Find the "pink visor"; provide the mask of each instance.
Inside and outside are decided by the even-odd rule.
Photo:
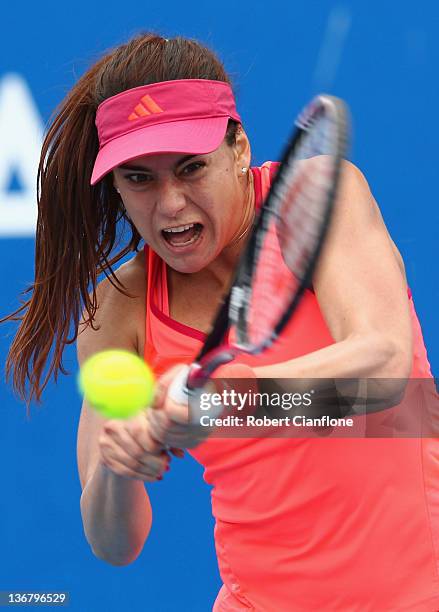
[[[212,152],[219,147],[225,135],[229,119],[242,122],[237,112],[231,87],[226,82],[200,79],[187,79],[161,82],[127,90],[108,99],[98,106],[95,123],[97,127],[100,147],[94,166],[91,179],[92,186],[114,168],[135,158],[150,154],[171,153],[203,154]]]

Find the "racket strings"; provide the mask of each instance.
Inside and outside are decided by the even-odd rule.
[[[305,284],[322,236],[322,229],[327,220],[327,212],[337,164],[337,136],[335,123],[322,114],[311,121],[302,120],[301,126],[303,131],[299,142],[291,154],[283,163],[283,170],[265,215],[264,228],[257,242],[257,264],[253,273],[252,291],[247,312],[247,339],[250,345],[261,345],[273,335],[273,331],[291,302],[292,298]]]

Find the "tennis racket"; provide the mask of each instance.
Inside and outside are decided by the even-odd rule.
[[[340,178],[341,164],[346,152],[349,129],[348,111],[344,101],[328,95],[319,95],[308,104],[296,120],[294,131],[284,151],[279,169],[256,219],[252,233],[241,257],[229,292],[218,310],[212,329],[195,361],[174,380],[168,393],[174,401],[191,405],[190,396],[202,387],[218,367],[231,361],[240,353],[256,355],[264,352],[275,342],[293,315],[306,288],[310,286],[313,273],[329,227]],[[196,415],[190,412],[190,423],[197,421]]]

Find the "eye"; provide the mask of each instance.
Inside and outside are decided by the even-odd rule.
[[[132,173],[124,175],[124,179],[131,183],[136,184],[146,183],[151,181],[152,177],[149,175],[141,173]]]
[[[186,175],[190,175],[205,167],[206,163],[201,161],[198,161],[190,163],[182,169],[181,174]]]

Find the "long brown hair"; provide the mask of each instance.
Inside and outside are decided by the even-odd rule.
[[[110,174],[94,187],[89,185],[92,169],[99,145],[94,121],[97,108],[102,101],[130,88],[167,80],[202,78],[230,82],[222,64],[211,51],[196,41],[180,38],[168,40],[154,34],[143,34],[114,49],[92,66],[75,85],[58,109],[43,144],[38,172],[38,216],[36,234],[35,281],[24,293],[32,295],[15,312],[0,321],[21,321],[7,358],[6,375],[21,399],[29,404],[32,400],[41,401],[41,394],[53,374],[56,382],[59,371],[67,373],[63,366],[62,355],[65,345],[76,341],[82,311],[86,323],[92,326],[97,307],[96,289],[99,275],[103,272],[116,288],[127,295],[112,267],[127,254],[137,251],[141,237],[125,213],[123,206],[113,187]],[[130,235],[124,246],[118,251],[121,221],[127,222]],[[229,145],[234,141],[236,125],[230,124],[227,136]]]

